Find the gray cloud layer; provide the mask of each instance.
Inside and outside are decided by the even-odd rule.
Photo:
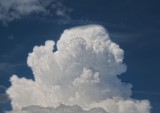
[[[55,108],[53,107],[48,107],[32,106],[25,107],[21,110],[15,110],[10,113],[107,113],[109,112],[107,112],[102,108],[95,108],[88,110],[83,110],[80,106],[76,105],[72,106],[61,104],[59,106]],[[7,112],[9,113],[11,112]]]

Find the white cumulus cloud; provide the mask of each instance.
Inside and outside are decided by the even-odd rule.
[[[56,45],[55,42],[50,40],[46,42],[44,46],[36,46],[33,48],[33,52],[29,54],[27,61],[28,65],[32,69],[34,76],[35,80],[31,80],[24,78],[19,78],[15,75],[12,76],[10,80],[12,85],[7,91],[12,101],[11,103],[14,110],[10,113],[28,113],[28,109],[31,110],[29,113],[36,113],[31,109],[37,109],[35,110],[43,109],[47,109],[47,113],[52,113],[49,108],[53,108],[57,109],[61,103],[63,104],[62,109],[65,109],[65,106],[70,106],[70,110],[74,110],[74,105],[82,106],[82,111],[78,109],[74,112],[81,113],[96,113],[94,112],[88,112],[93,109],[101,113],[102,109],[106,112],[113,113],[150,113],[150,104],[148,100],[136,100],[131,98],[132,92],[131,90],[132,86],[131,84],[122,82],[117,76],[125,72],[127,68],[123,62],[123,58],[124,52],[116,43],[112,42],[105,28],[99,25],[87,25],[68,29],[64,31]],[[28,108],[27,110],[23,110],[28,106],[32,106],[32,108]],[[54,50],[54,45],[57,46],[57,50]],[[40,108],[33,107],[38,105]],[[65,110],[60,113],[66,113]]]

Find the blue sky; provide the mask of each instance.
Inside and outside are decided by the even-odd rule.
[[[32,49],[36,45],[42,45],[47,40],[52,40],[57,41],[64,29],[80,25],[93,24],[98,24],[102,25],[107,29],[112,40],[118,44],[125,52],[125,57],[124,61],[127,65],[127,71],[119,77],[124,81],[128,82],[133,84],[133,98],[138,99],[147,99],[151,102],[152,108],[152,113],[158,113],[160,110],[160,81],[160,67],[159,69],[160,61],[160,13],[159,15],[160,7],[159,8],[160,2],[157,0],[91,0],[80,0],[79,1],[73,0],[63,0],[60,2],[55,3],[56,7],[44,6],[41,7],[48,10],[49,14],[43,11],[24,12],[16,11],[13,13],[19,15],[16,17],[8,14],[11,12],[5,11],[1,6],[5,7],[0,1],[0,16],[7,16],[5,17],[0,17],[0,86],[8,88],[10,85],[9,79],[14,73],[20,77],[33,78],[31,69],[27,66],[26,62],[28,54]],[[5,106],[0,103],[3,107]]]

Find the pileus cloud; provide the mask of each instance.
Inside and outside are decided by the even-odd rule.
[[[83,113],[88,112],[92,109],[100,110],[104,109],[106,113],[150,113],[150,104],[148,100],[136,100],[131,98],[132,92],[131,90],[132,86],[131,84],[122,82],[117,76],[125,72],[127,68],[123,62],[124,52],[116,43],[112,42],[105,28],[99,25],[87,25],[68,29],[64,31],[56,45],[58,49],[54,52],[55,42],[50,40],[45,42],[45,46],[36,46],[33,48],[33,52],[29,54],[27,61],[28,65],[32,69],[34,76],[35,80],[31,80],[24,78],[18,78],[15,74],[10,78],[12,85],[7,91],[8,94],[12,100],[12,104],[13,110],[11,113],[18,113],[24,111],[28,113],[34,113],[32,108],[39,109],[48,109],[47,113],[51,113],[48,108],[56,109],[60,107],[63,109],[63,107],[70,106],[69,109],[75,109],[75,105],[82,107],[82,110],[77,109],[76,113],[80,112]],[[33,106],[26,109],[24,109],[29,106]],[[66,111],[58,111],[63,113]],[[64,106],[60,105],[64,104]]]

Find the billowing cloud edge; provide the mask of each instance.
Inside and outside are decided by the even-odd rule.
[[[32,70],[34,75],[35,81],[24,78],[19,78],[15,75],[11,77],[11,81],[12,85],[7,91],[12,101],[13,112],[16,109],[22,110],[25,107],[35,105],[43,107],[58,107],[60,102],[66,105],[77,105],[82,107],[83,109],[88,110],[92,108],[99,107],[103,108],[106,112],[113,113],[150,113],[150,104],[148,100],[139,100],[131,99],[132,91],[131,92],[132,85],[127,83],[122,82],[117,76],[125,72],[127,68],[125,64],[123,64],[123,59],[124,51],[116,44],[112,42],[105,28],[99,25],[89,25],[72,28],[65,30],[62,34],[59,41],[57,43],[57,51],[53,52],[54,50],[55,42],[50,40],[46,42],[44,46],[36,46],[33,48],[33,52],[29,54],[27,61],[28,65]]]

